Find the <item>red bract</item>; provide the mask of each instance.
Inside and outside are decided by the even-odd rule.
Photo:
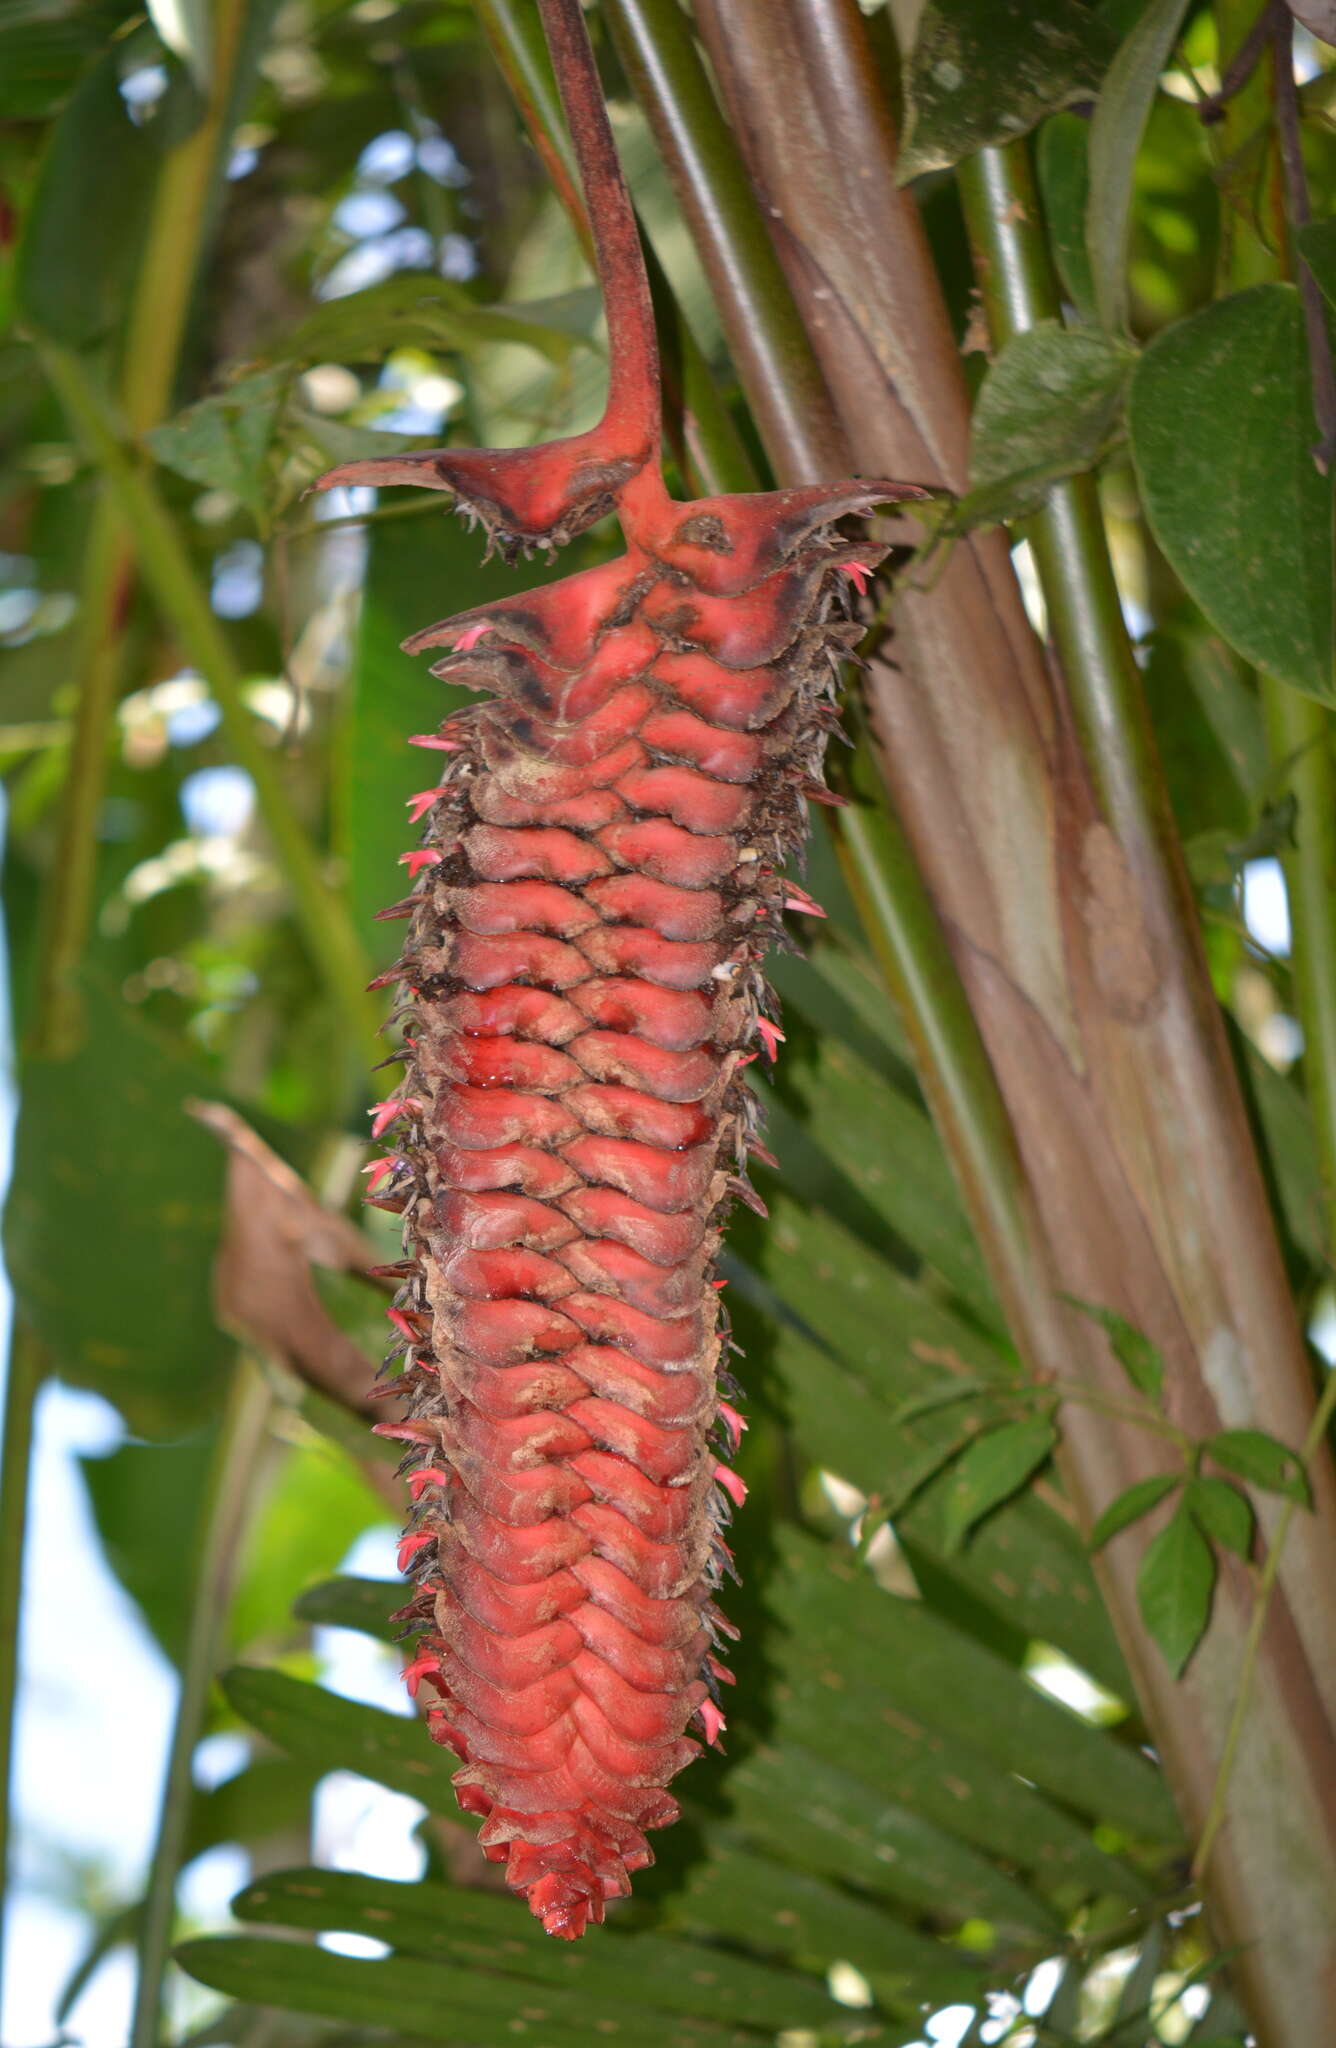
[[[400,1560],[418,1586],[404,1619],[424,1636],[405,1677],[435,1690],[431,1733],[458,1753],[460,1804],[485,1818],[479,1841],[551,1933],[574,1939],[652,1858],[645,1832],[677,1817],[668,1782],[723,1729],[715,1646],[730,1629],[712,1597],[731,1561],[722,1531],[745,1489],[727,1464],[741,1433],[713,1259],[731,1201],[758,1203],[744,1176],[758,1114],[741,1069],[780,1040],[760,963],[787,907],[817,907],[778,872],[802,839],[829,731],[839,660],[858,633],[846,616],[849,585],[879,552],[835,533],[833,522],[914,488],[866,482],[682,504],[669,499],[659,470],[657,357],[641,260],[577,0],[544,0],[542,9],[590,204],[608,306],[612,369],[605,421],[578,439],[522,452],[439,451],[335,469],[324,483],[427,484],[450,490],[506,553],[559,543],[615,508],[628,546],[620,560],[425,629],[406,645],[451,649],[432,671],[491,695],[417,744],[441,748],[442,784],[412,799],[425,844],[404,856],[415,888],[391,913],[411,920],[402,958],[405,1081],[374,1113],[398,1147],[375,1165],[373,1201],[402,1211],[410,1263],[393,1312],[410,1418],[385,1430],[406,1444],[413,1506]]]

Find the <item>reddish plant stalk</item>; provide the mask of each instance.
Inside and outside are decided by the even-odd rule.
[[[787,909],[817,909],[779,870],[805,839],[807,798],[817,797],[840,662],[859,629],[848,620],[848,587],[881,551],[839,536],[832,523],[915,488],[864,482],[680,504],[669,499],[660,470],[658,359],[644,269],[578,0],[540,0],[589,206],[608,311],[611,375],[605,418],[590,433],[528,451],[436,451],[336,468],[323,484],[426,484],[448,490],[507,556],[563,542],[615,508],[628,546],[622,559],[425,629],[406,648],[449,647],[431,672],[493,694],[416,742],[443,754],[441,783],[413,801],[424,842],[404,858],[415,887],[385,915],[409,919],[408,945],[384,981],[402,983],[405,1079],[375,1115],[396,1146],[372,1168],[373,1200],[404,1214],[406,1255],[393,1311],[409,1414],[383,1431],[404,1441],[413,1505],[400,1559],[418,1588],[403,1617],[423,1638],[405,1677],[435,1689],[430,1732],[458,1753],[460,1804],[484,1817],[479,1843],[552,1934],[574,1939],[652,1858],[645,1832],[677,1817],[668,1782],[720,1732],[718,1637],[731,1631],[713,1597],[731,1560],[722,1529],[745,1490],[729,1464],[743,1426],[723,1360],[729,1340],[712,1266],[724,1213],[736,1198],[760,1206],[744,1175],[759,1115],[741,1070],[780,1038],[760,962]]]

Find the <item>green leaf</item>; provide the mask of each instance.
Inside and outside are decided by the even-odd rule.
[[[213,1079],[135,1021],[125,1007],[94,986],[86,992],[86,1040],[70,1060],[31,1060],[25,1071],[5,1229],[7,1263],[22,1309],[64,1377],[107,1395],[142,1436],[179,1435],[213,1413],[223,1389],[233,1344],[217,1329],[212,1310],[212,1262],[222,1222],[223,1148],[184,1111],[186,1098],[216,1092]]]
[[[199,90],[207,91],[210,82],[212,53],[210,30],[210,11],[208,0],[146,0],[149,15],[164,45],[184,62]]]
[[[1310,451],[1315,437],[1302,313],[1294,286],[1268,283],[1226,298],[1164,331],[1148,349],[1133,374],[1127,413],[1132,450],[1151,528],[1175,572],[1223,636],[1251,663],[1329,703],[1336,700],[1333,672],[1332,481],[1318,475]]]
[[[721,1940],[745,1943],[764,1952],[848,1960],[894,1994],[897,1977],[914,2009],[923,1998],[925,1982],[943,2003],[954,1995],[967,1995],[979,1985],[979,1966],[959,1948],[936,1943],[840,1883],[828,1882],[796,1865],[753,1854],[729,1844],[712,1843],[700,1861],[693,1861],[680,1890],[665,1900],[664,1924]],[[1050,1938],[1045,1932],[1034,1939],[1035,1952],[1042,1955]]]
[[[263,1642],[279,1645],[291,1633],[290,1618],[295,1597],[303,1586],[329,1572],[365,1530],[386,1520],[387,1511],[349,1455],[324,1438],[295,1446],[250,1527],[230,1614],[230,1639],[235,1652],[242,1653]]]
[[[320,1687],[276,1671],[236,1665],[222,1677],[223,1690],[235,1711],[277,1746],[322,1773],[347,1769],[421,1801],[433,1812],[457,1817],[457,1803],[451,1779],[456,1762],[431,1741],[417,1716],[399,1716],[337,1696]]]
[[[391,1620],[392,1610],[402,1603],[402,1582],[348,1577],[340,1577],[320,1582],[301,1593],[293,1605],[294,1617],[310,1623],[356,1630],[389,1642],[394,1641],[398,1625]]]
[[[1009,142],[1034,127],[1044,115],[1094,93],[1114,50],[1104,22],[1082,0],[929,0],[921,15],[905,81],[906,125],[897,174],[901,183],[928,171],[947,168],[982,147]]]
[[[517,2000],[523,1983],[564,1987],[615,2007],[671,2014],[771,2028],[829,2025],[839,2015],[821,1981],[657,1934],[608,1931],[601,1941],[572,1944],[554,1942],[509,1896],[449,1888],[439,1884],[394,1882],[343,1871],[304,1869],[267,1874],[232,1900],[232,1910],[241,1920],[321,1931],[345,1930],[375,1936],[403,1954],[452,1966],[452,1974],[503,1971]]]
[[[1132,1385],[1139,1391],[1151,1397],[1158,1396],[1163,1383],[1164,1363],[1159,1351],[1147,1337],[1118,1312],[1087,1302],[1076,1296],[1064,1293],[1061,1298],[1100,1326],[1109,1337],[1111,1349]]]
[[[1094,332],[1065,329],[1057,320],[1046,320],[1007,343],[986,374],[973,413],[970,454],[970,490],[957,509],[956,520],[963,526],[1009,518],[1036,508],[1054,480],[1089,469],[1097,459],[1115,419],[1134,354],[1122,344]]]
[[[198,1981],[237,1999],[379,2027],[389,2016],[398,2029],[429,2041],[456,2044],[466,2040],[472,2048],[588,2048],[591,2041],[606,2036],[614,2048],[691,2048],[698,2042],[753,2048],[763,2036],[754,2031],[616,2006],[558,1987],[521,1988],[508,1978],[488,1975],[479,1969],[445,1971],[431,1963],[397,1957],[368,1962],[293,1943],[247,1937],[186,1942],[174,1952],[179,1965]]]
[[[1141,1562],[1137,1579],[1138,1601],[1144,1625],[1161,1650],[1175,1678],[1180,1675],[1207,1626],[1216,1574],[1214,1552],[1199,1530],[1185,1502],[1180,1503],[1169,1523],[1150,1543]]]
[[[309,1822],[311,1801],[321,1774],[317,1766],[280,1755],[264,1755],[209,1790],[196,1790],[191,1802],[188,1832],[182,1864],[222,1843],[262,1844],[305,1828]]]
[[[294,363],[377,361],[396,348],[412,347],[434,351],[472,351],[503,343],[524,344],[556,362],[564,362],[578,346],[592,346],[585,319],[597,309],[591,294],[539,304],[530,313],[520,306],[490,307],[479,305],[467,290],[426,273],[401,273],[359,292],[328,300],[267,351],[273,360]]]
[[[0,28],[0,119],[8,121],[40,121],[55,115],[103,43],[94,23],[82,14],[62,18],[7,21]]]
[[[108,334],[123,313],[136,265],[159,155],[145,131],[135,127],[120,92],[118,52],[104,55],[80,82],[55,125],[27,213],[16,261],[15,298],[20,317],[58,341],[81,347]]]
[[[371,944],[378,967],[393,961],[403,943],[400,925],[374,921],[379,910],[407,892],[399,855],[415,843],[417,835],[406,823],[405,806],[409,796],[438,779],[441,755],[408,745],[409,736],[432,730],[450,711],[474,701],[471,691],[433,679],[424,660],[405,655],[400,643],[411,632],[433,620],[561,577],[595,559],[587,543],[577,543],[558,565],[528,565],[523,581],[498,558],[481,565],[479,538],[448,513],[448,499],[421,519],[372,525],[353,663],[349,706],[339,734],[336,768],[336,840],[348,867],[353,916]]]
[[[1203,1448],[1216,1463],[1265,1490],[1282,1495],[1306,1507],[1311,1506],[1311,1495],[1307,1479],[1297,1456],[1274,1438],[1260,1431],[1245,1429],[1221,1432],[1207,1439]]]
[[[156,460],[188,479],[229,494],[242,502],[262,524],[271,502],[269,455],[291,380],[288,370],[274,369],[241,378],[216,395],[197,402],[144,437]]]
[[[1011,1422],[976,1439],[954,1465],[950,1476],[946,1512],[946,1539],[949,1550],[959,1548],[975,1523],[1015,1492],[1049,1457],[1056,1442],[1056,1431],[1047,1417]]]
[[[1134,1484],[1114,1498],[1098,1517],[1090,1535],[1090,1549],[1095,1551],[1147,1513],[1182,1483],[1181,1476],[1172,1474],[1159,1474]]]
[[[1089,133],[1089,195],[1086,218],[1086,240],[1095,303],[1102,326],[1114,334],[1126,331],[1128,301],[1126,262],[1136,159],[1146,122],[1187,5],[1187,0],[1149,0],[1111,63],[1098,98]]]
[[[1085,218],[1089,195],[1088,120],[1063,111],[1050,117],[1040,129],[1036,149],[1036,170],[1048,234],[1049,247],[1066,294],[1082,320],[1093,325],[1096,317],[1093,280],[1085,238]]]
[[[935,1388],[901,1403],[893,1410],[889,1418],[888,1427],[899,1428],[924,1416],[981,1396],[1009,1398],[1013,1390],[977,1380],[966,1381]]]
[[[1250,1554],[1255,1526],[1255,1514],[1251,1503],[1242,1491],[1230,1483],[1216,1478],[1195,1478],[1188,1486],[1186,1497],[1188,1507],[1204,1534],[1246,1560]]]
[[[173,1663],[181,1662],[197,1589],[193,1538],[214,1455],[213,1432],[177,1443],[151,1444],[129,1441],[106,1456],[81,1458],[80,1463],[106,1556],[118,1579],[138,1605],[156,1639]]]

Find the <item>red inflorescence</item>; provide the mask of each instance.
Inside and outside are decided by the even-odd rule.
[[[429,628],[405,644],[450,649],[431,672],[490,695],[415,743],[440,750],[441,783],[411,800],[425,840],[404,858],[415,886],[388,914],[410,920],[401,960],[404,1082],[373,1114],[398,1148],[374,1164],[372,1201],[404,1213],[406,1258],[392,1316],[408,1414],[383,1432],[404,1442],[413,1505],[400,1563],[418,1587],[403,1619],[423,1637],[404,1677],[434,1690],[430,1732],[460,1756],[459,1801],[484,1819],[479,1842],[552,1934],[574,1939],[652,1858],[645,1832],[675,1819],[672,1777],[723,1729],[717,1640],[732,1632],[713,1599],[731,1557],[722,1530],[746,1491],[729,1464],[742,1430],[713,1261],[723,1215],[735,1198],[760,1206],[745,1177],[758,1111],[741,1069],[780,1039],[760,964],[786,909],[818,910],[779,870],[801,841],[830,731],[839,660],[855,636],[846,595],[878,552],[842,538],[832,522],[912,489],[865,483],[682,503],[669,499],[659,471],[657,366],[643,275],[577,0],[543,0],[543,12],[588,192],[609,308],[612,380],[605,422],[578,440],[520,452],[450,450],[335,470],[324,482],[428,482],[450,490],[506,552],[561,541],[615,508],[628,544],[623,558]]]

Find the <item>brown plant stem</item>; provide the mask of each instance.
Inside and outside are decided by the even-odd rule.
[[[1184,894],[1162,834],[1164,799],[1128,703],[1117,648],[1101,642],[1110,619],[1095,527],[1072,517],[1054,534],[1054,560],[1080,580],[1063,592],[1066,677],[1044,663],[1024,621],[1001,536],[958,547],[932,591],[906,593],[896,620],[897,673],[878,676],[873,699],[894,801],[949,942],[1013,1127],[1038,1228],[1026,1246],[1036,1287],[1020,1302],[1004,1282],[992,1217],[972,1211],[1020,1347],[1043,1378],[1075,1375],[1116,1394],[1118,1375],[1101,1339],[1057,1312],[1052,1286],[1122,1312],[1167,1360],[1174,1423],[1196,1439],[1223,1425],[1259,1427],[1298,1445],[1312,1420],[1311,1379],[1213,995],[1185,926]],[[790,283],[842,415],[868,465],[959,488],[965,473],[969,418],[938,286],[911,198],[895,190],[894,135],[857,7],[847,0],[697,0],[696,12]],[[1323,2030],[1336,1903],[1336,1745],[1333,1740],[1330,1544],[1336,1514],[1329,1460],[1319,1455],[1314,1475],[1319,1514],[1298,1519],[1277,1574],[1229,1816],[1236,1853],[1217,1862],[1213,1887],[1223,1940],[1243,1945],[1237,1969],[1256,2022],[1280,2048],[1306,2044]],[[1144,1532],[1117,1537],[1100,1567],[1115,1622],[1186,1823],[1195,1832],[1208,1813],[1251,1616],[1251,1584],[1241,1570],[1222,1574],[1212,1626],[1184,1680],[1175,1686],[1138,1626],[1135,1581]],[[1164,1468],[1162,1446],[1144,1433],[1070,1408],[1064,1415],[1067,1478],[1086,1523],[1130,1483]],[[1307,1880],[1296,1908],[1293,1854],[1278,1814],[1301,1815]],[[1019,195],[1012,224],[1038,249],[1038,219]],[[1008,270],[995,279],[1003,302],[1020,284]]]

